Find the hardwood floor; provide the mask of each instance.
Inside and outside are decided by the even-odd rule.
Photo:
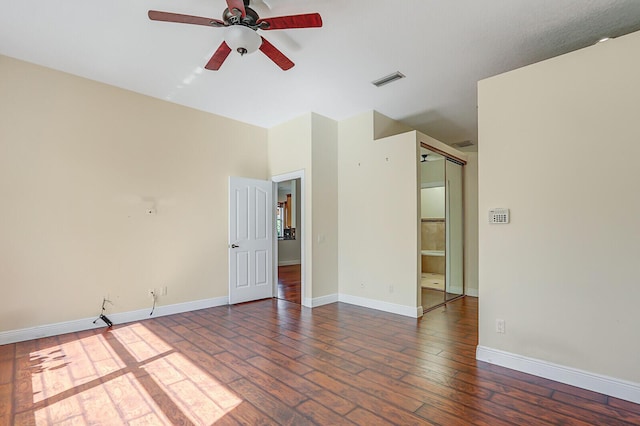
[[[208,309],[115,326],[112,330],[95,330],[0,346],[0,424],[247,424],[332,425],[345,424],[378,425],[394,424],[487,425],[623,425],[640,424],[640,406],[610,397],[476,361],[474,357],[477,340],[477,299],[468,297],[432,311],[418,320],[340,303],[309,309],[276,299]]]
[[[278,266],[278,293],[277,298],[301,305],[301,264],[295,265]]]

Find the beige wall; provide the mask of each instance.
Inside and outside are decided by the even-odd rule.
[[[108,312],[122,312],[151,307],[147,289],[168,286],[168,294],[158,299],[160,305],[228,296],[227,209],[229,175],[266,178],[267,134],[266,130],[0,56],[0,211],[0,282],[4,291],[0,300],[0,332],[98,315],[103,296],[109,295],[113,303]],[[155,203],[157,214],[146,213]]]
[[[311,114],[305,114],[273,128],[268,129],[268,161],[269,173],[273,176],[311,168],[311,157],[312,127]],[[309,180],[305,175],[305,180]]]
[[[338,122],[316,114],[312,114],[312,206],[313,263],[315,267],[313,271],[313,285],[312,294],[313,298],[334,295],[338,293],[338,162]]]
[[[640,321],[638,271],[638,242],[640,238],[640,199],[637,195],[640,178],[637,160],[640,156],[640,129],[638,122],[640,91],[640,33],[636,33],[479,82],[479,147],[480,345],[487,347],[633,382],[640,383],[638,325]],[[507,225],[487,225],[486,212],[493,207],[511,208],[511,223]],[[494,324],[497,317],[506,320],[506,334],[496,334]]]
[[[304,170],[305,209],[304,240],[305,298],[309,304],[312,299],[337,293],[337,239],[338,231],[337,208],[337,147],[338,135],[336,122],[314,113],[309,113],[268,130],[268,152],[269,174],[273,176]]]
[[[445,186],[440,187],[422,188],[420,192],[421,218],[445,218]]]
[[[373,128],[373,112],[339,122],[338,168],[339,178],[338,204],[340,229],[339,236],[339,289],[341,294],[380,301],[415,309],[417,305],[417,280],[419,272],[419,213],[418,148],[415,131],[374,141]]]
[[[477,152],[464,152],[467,156],[467,163],[464,168],[464,270],[465,294],[472,296],[478,296],[478,199],[478,156]]]
[[[278,265],[289,265],[300,264],[301,260],[301,243],[300,239],[297,235],[295,240],[278,240]]]
[[[268,168],[270,177],[304,170],[304,195],[298,194],[304,206],[304,222],[300,222],[297,236],[301,238],[302,259],[304,263],[304,280],[305,284],[303,298],[311,298],[313,260],[311,255],[312,251],[312,235],[309,230],[312,223],[311,186],[312,182],[311,167],[312,126],[311,114],[305,114],[297,118],[269,129],[268,134]]]
[[[415,130],[410,127],[402,123],[392,119],[376,111],[372,111],[373,117],[373,139],[376,140],[412,131]]]
[[[375,131],[394,135],[405,127],[373,111],[341,123],[310,113],[271,129],[262,129],[0,56],[0,193],[5,207],[0,213],[1,280],[9,290],[0,301],[0,332],[95,316],[105,295],[113,301],[106,313],[128,312],[151,307],[147,290],[167,287],[168,294],[159,298],[159,306],[228,296],[227,210],[228,176],[266,177],[305,170],[305,206],[306,300],[335,297],[340,293],[412,308],[416,306],[419,269],[418,245],[419,241],[417,141],[428,137],[414,131],[375,140]]]

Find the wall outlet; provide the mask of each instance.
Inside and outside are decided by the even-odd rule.
[[[505,332],[505,320],[501,319],[496,319],[496,332],[502,334],[506,333]]]
[[[392,284],[393,285],[389,285],[389,293],[393,293],[394,291],[394,285]]]
[[[162,296],[166,296],[168,292],[168,290],[167,286],[163,286],[161,289],[161,293],[160,295]]]
[[[148,296],[149,296],[153,299],[155,299],[157,293],[156,293],[155,289],[150,289],[152,288],[148,289],[148,294],[147,292]]]

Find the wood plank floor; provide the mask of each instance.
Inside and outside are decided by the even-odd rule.
[[[115,326],[112,330],[95,330],[0,346],[0,424],[30,425],[35,424],[240,424],[337,425],[341,424],[384,425],[438,424],[443,425],[636,425],[640,424],[640,406],[610,397],[476,361],[474,357],[477,340],[477,299],[468,297],[432,311],[418,320],[340,303],[309,309],[278,299],[208,309]]]
[[[299,304],[301,303],[301,267],[300,263],[295,265],[286,265],[278,267],[278,283],[277,287],[278,291],[278,298],[284,300],[294,303]]]

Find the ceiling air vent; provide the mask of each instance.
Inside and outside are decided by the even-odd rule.
[[[377,87],[380,87],[406,77],[406,76],[401,73],[398,71],[396,72],[378,79],[371,83]]]
[[[451,144],[452,147],[460,148],[469,147],[467,146],[472,146],[475,144],[470,140],[465,140],[467,141],[463,141],[454,143]]]

